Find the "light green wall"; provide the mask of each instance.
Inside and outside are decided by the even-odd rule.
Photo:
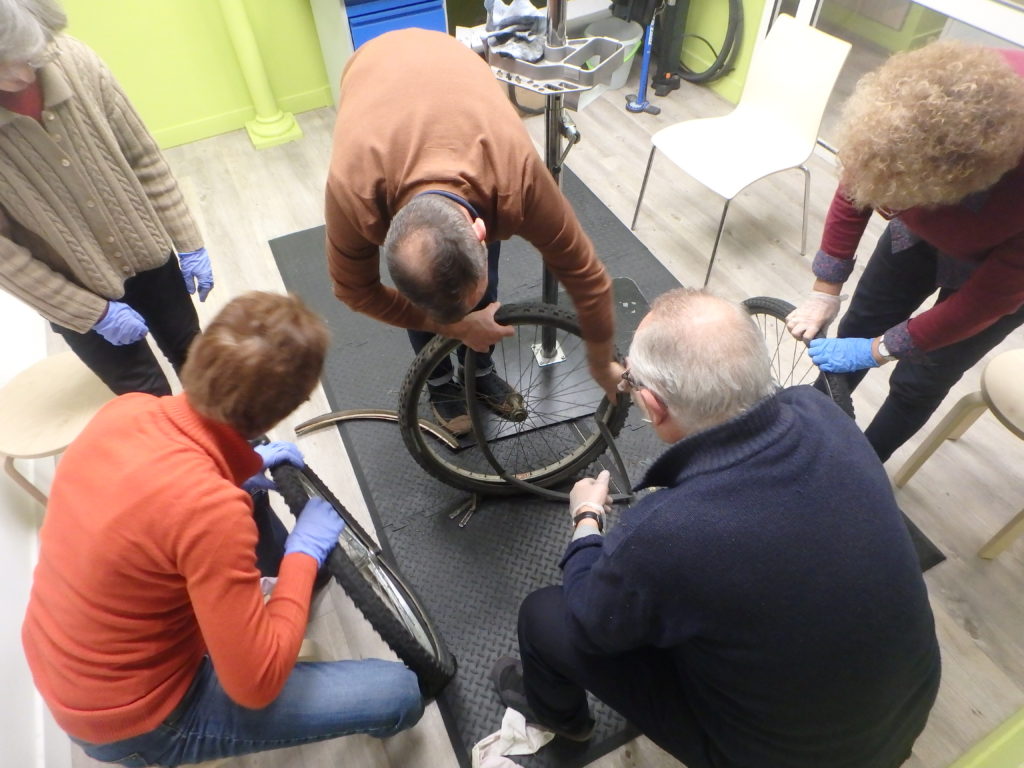
[[[256,115],[216,0],[62,0],[69,19],[68,32],[91,45],[107,63],[163,148],[241,128]],[[285,111],[299,112],[331,104],[331,97],[308,0],[246,0],[245,4],[266,67],[268,79],[280,107]]]
[[[886,51],[897,52],[919,47],[937,39],[943,28],[947,19],[945,15],[916,4],[911,5],[900,29],[894,29],[855,12],[837,3],[826,3],[822,6],[821,17],[822,26],[836,26],[876,44]]]
[[[709,84],[711,88],[734,103],[739,101],[752,53],[766,0],[742,0],[744,16],[742,36],[739,50],[733,62],[733,71],[724,77]],[[695,34],[705,38],[719,51],[724,40],[728,18],[728,3],[724,0],[692,0],[684,30],[685,34]],[[681,58],[684,66],[693,71],[705,71],[715,59],[705,43],[693,38],[684,38]]]

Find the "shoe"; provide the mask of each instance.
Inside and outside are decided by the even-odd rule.
[[[468,434],[472,431],[472,423],[466,407],[464,388],[453,379],[439,385],[428,385],[429,400],[436,422],[456,437]]]
[[[523,397],[493,371],[475,379],[476,397],[489,409],[501,417],[514,422],[521,422],[526,419],[527,413]]]
[[[593,735],[596,725],[595,720],[588,715],[584,724],[577,728],[569,730],[545,724],[536,717],[526,699],[521,661],[511,656],[502,656],[495,664],[490,673],[490,678],[498,694],[499,698],[505,706],[520,712],[528,723],[552,732],[561,737],[577,742],[588,742]]]

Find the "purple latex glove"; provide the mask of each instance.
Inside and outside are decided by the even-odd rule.
[[[185,285],[189,294],[195,293],[198,285],[198,295],[200,302],[204,302],[214,286],[212,267],[205,246],[196,251],[179,254],[180,268],[185,281]]]
[[[823,371],[831,373],[846,373],[880,366],[872,354],[872,338],[819,338],[811,340],[808,344],[808,353],[813,362]]]
[[[145,337],[148,331],[148,327],[141,315],[128,305],[117,301],[109,301],[105,313],[92,328],[112,345],[119,346],[135,343]]]
[[[344,521],[330,504],[322,498],[314,497],[309,500],[300,514],[292,531],[286,540],[284,550],[286,555],[295,552],[301,552],[314,558],[319,568],[335,546],[345,525]]]
[[[294,443],[283,441],[275,441],[255,446],[253,450],[263,458],[263,466],[261,471],[244,481],[241,487],[250,493],[261,490],[276,490],[276,486],[271,478],[265,474],[267,470],[287,462],[301,469],[304,465],[304,459],[299,449]]]

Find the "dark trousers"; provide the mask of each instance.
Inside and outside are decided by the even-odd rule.
[[[864,433],[881,460],[885,461],[925,424],[960,378],[1011,332],[1024,324],[1024,306],[971,337],[927,353],[919,360],[902,359],[897,362],[890,378],[888,396]],[[856,287],[849,308],[839,325],[837,336],[843,338],[872,338],[908,319],[936,289],[937,252],[933,247],[923,242],[893,254],[888,228],[881,238]],[[868,370],[846,374],[851,390],[857,386]],[[943,288],[938,297],[939,303],[949,298],[954,292]]]
[[[136,310],[144,319],[155,341],[176,372],[180,372],[185,361],[190,343],[200,331],[198,317],[190,295],[186,290],[177,258],[172,254],[167,263],[159,268],[139,273],[126,281],[124,296],[119,300]],[[94,330],[81,334],[51,322],[52,329],[62,336],[77,355],[114,393],[143,392],[159,396],[171,394],[171,388],[145,338],[132,344],[117,346],[110,343]]]
[[[276,577],[279,571],[280,563],[284,555],[284,547],[289,532],[271,506],[268,493],[261,490],[252,494],[254,510],[253,514],[258,533],[256,549],[257,567],[262,576]]]
[[[668,653],[654,648],[614,656],[586,654],[573,645],[566,621],[567,613],[562,588],[555,586],[533,592],[524,601],[519,611],[518,631],[527,700],[537,717],[549,725],[570,730],[581,728],[588,718],[587,690],[617,711],[659,746],[686,764],[687,768],[708,768],[710,764],[705,741],[681,685],[678,674]]]
[[[498,290],[498,265],[500,253],[500,240],[487,245],[488,273],[487,286],[483,297],[473,311],[481,309],[496,301]],[[452,362],[448,359],[439,364],[430,375],[428,382],[440,385],[453,377]],[[414,351],[417,355],[434,337],[434,334],[425,331],[409,330],[408,335]],[[476,366],[478,373],[488,373],[493,367],[490,351],[486,353],[474,353]],[[468,349],[462,344],[458,349],[457,356],[461,367]]]

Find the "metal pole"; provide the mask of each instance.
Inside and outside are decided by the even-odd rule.
[[[559,94],[546,96],[545,123],[545,162],[557,185],[561,188],[561,135],[563,116],[563,96]],[[547,44],[551,47],[560,47],[566,44],[565,21],[565,0],[548,0],[547,11]],[[543,276],[542,299],[545,303],[557,304],[558,284],[553,275],[545,267]],[[552,357],[555,352],[555,329],[545,326],[542,330],[542,352],[546,359]]]

